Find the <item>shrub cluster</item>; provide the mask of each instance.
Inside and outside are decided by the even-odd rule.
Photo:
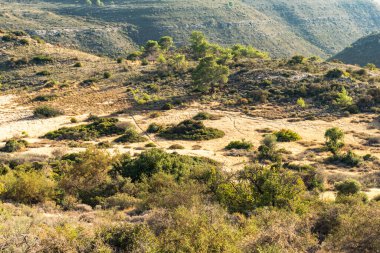
[[[281,130],[274,133],[274,134],[277,138],[277,141],[282,142],[291,142],[301,140],[301,136],[297,133],[291,130],[285,129],[281,129]]]
[[[126,129],[123,127],[118,125],[118,119],[114,118],[98,118],[94,122],[90,124],[77,126],[73,127],[64,127],[52,132],[47,133],[44,137],[52,140],[88,140],[95,139],[99,137],[110,136],[115,135],[119,135],[124,133]]]
[[[209,140],[223,137],[225,134],[223,131],[213,128],[206,127],[203,123],[199,121],[190,120],[186,120],[173,127],[168,127],[159,133],[159,136],[166,139],[177,140]]]
[[[59,116],[64,114],[64,112],[62,110],[58,109],[48,106],[40,106],[36,108],[35,108],[33,112],[33,115],[38,118],[50,118]],[[39,99],[42,99],[42,97],[39,97]]]
[[[253,143],[248,141],[245,141],[244,139],[240,141],[232,141],[225,147],[227,150],[238,149],[251,150],[253,147]]]

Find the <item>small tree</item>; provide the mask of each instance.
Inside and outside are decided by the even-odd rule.
[[[258,149],[259,153],[258,158],[264,160],[269,160],[274,162],[278,162],[281,161],[281,156],[278,151],[277,148],[277,138],[275,135],[271,134],[270,135],[266,135],[262,141],[261,140],[261,144]]]
[[[194,71],[192,75],[192,78],[195,85],[198,85],[199,88],[204,91],[210,91],[210,93],[215,93],[216,88],[228,82],[229,71],[228,67],[220,65],[216,62],[216,58],[212,56],[208,56],[200,60],[199,64]]]
[[[334,102],[338,105],[342,107],[346,107],[352,105],[353,103],[353,98],[350,96],[349,96],[347,91],[343,86],[341,92],[336,95],[338,96],[337,98]]]
[[[190,45],[194,58],[197,59],[201,58],[206,56],[207,51],[209,47],[209,44],[205,36],[202,32],[198,31],[193,31],[190,37]]]
[[[159,52],[160,48],[159,43],[156,41],[152,40],[148,40],[145,45],[144,48],[145,53],[148,55],[152,55],[158,52]]]
[[[158,43],[160,47],[162,50],[167,51],[172,48],[174,44],[173,39],[174,38],[167,36],[165,36],[160,38]]]
[[[325,143],[328,149],[335,155],[337,155],[342,147],[344,146],[344,131],[336,127],[328,129],[325,133],[325,137],[326,141]]]
[[[173,71],[178,72],[183,72],[187,69],[188,65],[188,61],[186,60],[186,56],[182,54],[176,54],[169,60],[169,64]]]
[[[301,108],[306,108],[307,106],[307,105],[303,98],[299,98],[297,101],[297,105]]]

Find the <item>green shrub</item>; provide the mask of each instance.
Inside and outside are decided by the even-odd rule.
[[[136,204],[140,203],[140,200],[135,198],[135,197],[128,195],[130,194],[122,193],[118,193],[114,195],[109,197],[108,197],[102,201],[102,204],[107,208],[117,208],[122,210],[123,209],[130,208],[136,206]]]
[[[326,74],[325,77],[328,78],[333,79],[342,78],[340,77],[344,76],[345,72],[342,70],[336,68],[336,69],[329,70]]]
[[[185,149],[185,147],[179,144],[174,144],[172,145],[167,149],[172,150],[176,150]]]
[[[157,133],[163,130],[164,128],[163,126],[156,123],[153,123],[149,125],[147,131],[149,133]]]
[[[348,179],[348,180],[343,181],[335,184],[335,188],[338,192],[338,194],[346,195],[350,195],[359,193],[361,189],[362,186],[361,185],[358,181],[352,179]]]
[[[118,135],[122,134],[126,131],[125,127],[120,126],[116,123],[120,122],[115,118],[101,118],[96,120],[92,123],[87,125],[83,125],[67,128],[69,127],[64,127],[52,132],[47,133],[44,137],[49,139],[56,140],[88,140],[95,139],[99,137]]]
[[[23,45],[29,45],[30,44],[28,39],[23,38],[23,40],[22,38],[19,42]]]
[[[157,145],[153,143],[148,143],[144,146],[148,148],[152,148],[157,147]]]
[[[170,127],[162,131],[159,136],[167,139],[176,140],[209,140],[218,138],[222,138],[225,134],[223,131],[213,128],[209,128],[205,126],[202,122],[191,120],[185,120],[176,126]]]
[[[289,65],[293,65],[302,64],[304,63],[305,57],[301,55],[295,55],[297,56],[293,56],[288,62]]]
[[[201,112],[199,113],[192,118],[195,120],[216,120],[220,119],[220,116],[208,113],[209,112]]]
[[[48,76],[52,74],[48,71],[46,70],[44,70],[42,71],[38,72],[37,71],[36,75],[41,76]]]
[[[240,141],[231,141],[225,148],[228,150],[234,149],[238,149],[251,150],[253,147],[253,143],[248,141],[245,141],[244,139]]]
[[[117,63],[119,63],[119,64],[123,62],[124,59],[120,57],[118,59],[117,57],[117,61],[116,59]]]
[[[39,95],[34,98],[33,101],[40,102],[44,102],[53,100],[58,97],[56,96],[58,95],[51,94],[47,94],[45,95]]]
[[[170,110],[174,108],[174,106],[170,103],[165,103],[161,108],[161,110]]]
[[[6,142],[5,146],[0,150],[3,152],[7,152],[9,153],[16,152],[20,151],[24,149],[28,146],[28,142],[24,140],[20,139],[13,139],[6,141]]]
[[[134,143],[143,142],[147,141],[147,138],[143,136],[140,136],[140,135],[136,130],[132,129],[127,129],[124,134],[120,137],[116,139],[115,138],[115,142],[124,143]]]
[[[111,77],[111,73],[109,72],[104,72],[103,76],[106,80],[107,79]]]
[[[59,116],[64,114],[65,113],[61,110],[48,106],[40,106],[34,109],[33,115],[38,118],[50,118]]]
[[[136,158],[134,159],[127,155],[123,156],[118,163],[114,164],[113,171],[121,176],[130,178],[134,181],[140,180],[144,175],[148,177],[159,172],[163,172],[167,174],[174,175],[177,179],[190,176],[195,177],[200,177],[205,173],[216,167],[218,163],[210,159],[202,157],[197,157],[175,154],[177,153],[168,153],[160,149],[153,148],[143,152]]]
[[[117,224],[104,226],[101,230],[98,236],[102,239],[104,243],[108,245],[112,248],[114,252],[158,252],[157,244],[157,240],[154,235],[145,224],[140,224],[134,225],[126,223],[119,223]]]
[[[78,121],[75,117],[71,117],[73,118],[70,118],[70,123],[78,123]]]
[[[78,62],[73,65],[73,66],[78,68],[83,66],[81,62]]]
[[[341,156],[340,159],[340,161],[344,163],[346,165],[351,167],[355,167],[360,165],[363,159],[358,155],[354,153],[354,152],[350,150],[346,154]]]
[[[297,133],[291,130],[285,129],[281,129],[281,130],[274,133],[274,134],[279,142],[289,142],[301,140],[301,136]]]
[[[45,64],[53,62],[53,61],[52,57],[44,55],[38,55],[34,57],[33,57],[31,62],[35,64]]]
[[[11,200],[27,204],[33,204],[50,200],[54,197],[56,184],[54,180],[49,177],[42,171],[35,171],[16,171],[5,174],[7,175],[0,176],[0,186],[3,186],[4,190],[2,193],[0,190],[0,197],[5,200]]]

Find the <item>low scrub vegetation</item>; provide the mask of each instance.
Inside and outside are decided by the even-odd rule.
[[[281,129],[281,130],[274,133],[274,134],[279,142],[290,142],[297,141],[302,139],[300,135],[297,133],[291,130],[285,129]]]
[[[142,136],[134,129],[127,129],[124,134],[120,137],[116,139],[115,138],[115,142],[124,143],[134,143],[143,142],[147,141],[147,138],[143,136]]]
[[[203,123],[199,121],[190,120],[186,120],[175,126],[169,127],[160,132],[159,136],[166,139],[177,140],[209,140],[223,137],[225,135],[223,131],[213,128],[206,127]]]
[[[48,139],[57,140],[90,140],[95,139],[100,137],[117,135],[124,134],[126,130],[125,127],[118,125],[118,119],[114,118],[100,118],[95,120],[91,124],[83,125],[72,127],[64,127],[52,132],[47,133],[44,137]]]
[[[62,110],[58,109],[48,106],[40,106],[36,108],[35,109],[33,112],[34,117],[41,118],[50,118],[59,116],[64,114],[64,112]],[[42,99],[42,97],[39,98]]]
[[[28,147],[28,142],[22,139],[11,139],[7,141],[4,147],[0,149],[1,152],[7,152],[9,153],[21,151]]]
[[[231,141],[225,148],[228,150],[236,149],[251,150],[253,147],[253,143],[245,140],[244,139],[240,141]]]

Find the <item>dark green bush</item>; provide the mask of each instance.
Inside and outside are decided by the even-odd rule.
[[[34,57],[33,57],[31,62],[35,64],[45,64],[53,62],[53,61],[52,57],[44,55],[38,55]]]
[[[195,120],[216,120],[220,119],[220,116],[208,113],[209,112],[201,112],[199,113],[192,118]]]
[[[115,138],[115,142],[124,143],[134,143],[143,142],[147,141],[147,138],[139,135],[139,133],[134,129],[127,129],[124,134],[120,137],[116,139]]]
[[[163,110],[170,110],[174,108],[174,107],[171,103],[167,103],[165,104],[160,108]]]
[[[39,95],[34,98],[33,101],[40,102],[44,102],[53,100],[58,97],[56,96],[58,95],[51,94],[47,94],[45,95]]]
[[[13,139],[6,141],[6,142],[5,146],[0,150],[3,152],[7,152],[9,153],[16,152],[20,151],[24,149],[28,146],[28,142],[24,140],[20,139]]]
[[[274,134],[277,138],[277,141],[282,142],[289,142],[301,140],[301,136],[297,133],[291,130],[285,129],[281,129],[281,130],[274,133]]]
[[[179,144],[175,144],[171,145],[168,149],[171,150],[175,150],[184,149],[184,146],[183,146]]]
[[[253,147],[253,143],[248,141],[245,141],[244,139],[240,141],[232,141],[225,147],[227,150],[238,149],[251,150]]]
[[[335,184],[335,188],[338,192],[338,194],[346,195],[350,195],[359,193],[361,189],[361,185],[358,181],[351,179],[349,179],[342,182],[337,183]]]
[[[213,128],[209,128],[205,126],[202,122],[191,120],[185,120],[176,126],[170,127],[162,131],[159,136],[167,139],[176,140],[209,140],[218,138],[222,138],[225,134],[223,131]]]
[[[124,127],[118,126],[118,119],[112,118],[101,118],[88,125],[82,125],[68,128],[68,127],[61,128],[55,131],[47,133],[44,137],[49,139],[56,140],[88,140],[95,139],[99,137],[118,135],[123,134],[126,130]]]
[[[173,175],[177,178],[190,177],[188,176],[197,177],[202,176],[205,172],[209,172],[212,168],[216,168],[218,163],[210,159],[202,157],[197,157],[181,155],[174,153],[171,154],[159,149],[154,148],[149,150],[142,152],[138,157],[134,159],[127,155],[123,156],[118,163],[114,165],[113,171],[122,176],[131,178],[133,181],[140,180],[144,175],[149,177],[156,173],[161,172]]]
[[[107,79],[111,77],[111,73],[109,72],[104,72],[103,76],[106,80]]]
[[[59,116],[64,114],[65,113],[61,110],[48,106],[40,106],[34,109],[33,115],[38,118],[50,118]]]
[[[157,133],[163,130],[164,128],[163,126],[156,123],[153,123],[149,125],[147,131],[149,133]]]
[[[45,70],[41,71],[36,73],[37,76],[48,76],[52,74],[48,71],[46,70]]]
[[[329,70],[326,74],[325,77],[328,78],[334,79],[342,77],[344,75],[344,71],[336,68],[336,69]]]
[[[76,62],[73,66],[78,68],[81,67],[82,67],[82,63],[80,62]]]

